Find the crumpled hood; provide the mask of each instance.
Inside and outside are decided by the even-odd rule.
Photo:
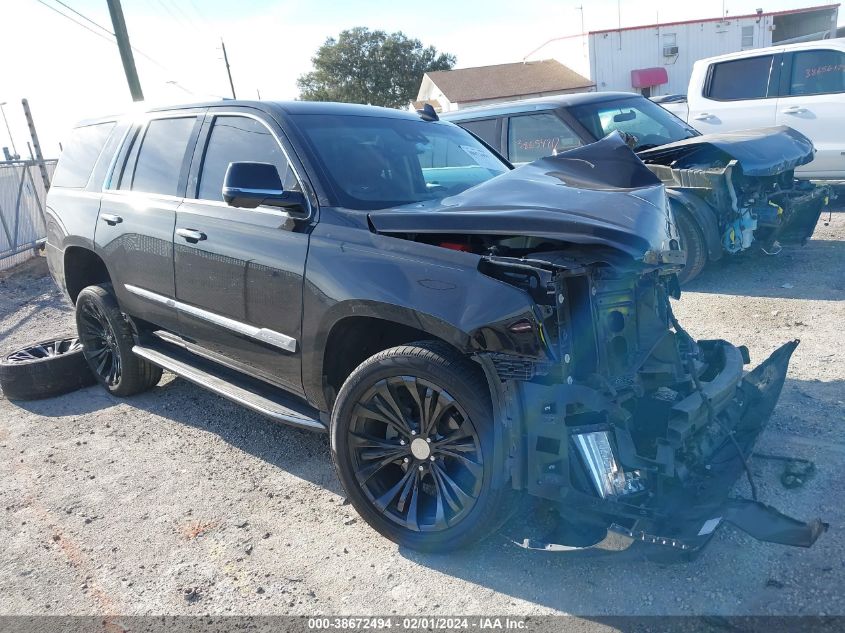
[[[678,168],[686,168],[694,165],[708,167],[724,167],[730,160],[737,160],[745,176],[773,176],[811,162],[814,156],[814,148],[812,142],[798,131],[786,126],[777,126],[699,136],[639,152],[638,156],[646,163],[655,163]]]
[[[651,264],[677,260],[668,258],[671,241],[677,238],[663,185],[636,156],[618,134],[614,133],[597,142],[533,162],[494,178],[441,201],[435,206],[424,203],[370,213],[370,222],[378,233],[425,233],[519,235],[547,238],[580,245],[598,245],[618,250],[636,260]]]

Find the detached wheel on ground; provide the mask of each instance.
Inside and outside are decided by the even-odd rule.
[[[673,205],[673,213],[677,222],[680,239],[681,248],[685,250],[687,259],[684,268],[678,275],[679,283],[685,284],[698,276],[703,270],[708,261],[707,250],[703,233],[697,222],[689,212],[677,205]]]
[[[376,530],[398,544],[425,551],[443,551],[460,548],[481,540],[500,525],[504,516],[500,509],[510,487],[493,488],[493,476],[499,466],[495,461],[492,413],[488,388],[479,368],[444,343],[422,342],[384,350],[365,361],[351,374],[341,389],[333,410],[330,433],[333,462],[343,486],[357,512]]]
[[[34,400],[64,394],[96,383],[83,355],[82,346],[76,337],[46,340],[9,353],[0,360],[0,386],[6,398],[13,400]]]
[[[162,372],[160,368],[136,356],[132,351],[134,340],[130,326],[120,309],[108,285],[86,287],[80,293],[76,302],[76,322],[84,356],[97,381],[111,393],[117,396],[128,396],[148,390],[159,382]]]

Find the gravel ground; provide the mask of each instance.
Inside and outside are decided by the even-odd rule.
[[[692,563],[667,565],[608,557],[595,560],[525,552],[510,544],[505,535],[519,533],[519,518],[479,547],[447,556],[427,555],[399,548],[370,529],[346,502],[330,464],[327,437],[277,425],[168,374],[156,389],[128,400],[113,399],[97,386],[58,398],[28,403],[0,403],[0,614],[514,614],[646,615],[651,614],[845,614],[845,502],[845,369],[842,362],[845,314],[845,213],[838,212],[827,226],[822,220],[807,247],[785,249],[779,256],[736,258],[708,269],[684,294],[676,309],[680,321],[697,338],[722,337],[748,346],[756,363],[786,340],[801,338],[781,400],[757,450],[812,459],[819,471],[804,487],[787,491],[779,482],[782,464],[756,459],[752,463],[762,499],[797,518],[823,517],[831,527],[810,550],[759,543],[732,528],[721,529],[701,557]],[[72,314],[38,261],[13,275],[0,278],[0,351],[72,329]],[[748,494],[744,480],[736,490]]]

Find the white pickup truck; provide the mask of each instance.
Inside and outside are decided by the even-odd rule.
[[[845,37],[751,50],[699,60],[694,65],[686,99],[675,97],[654,98],[656,102],[704,134],[781,125],[792,127],[811,139],[816,149],[815,160],[796,169],[796,176],[802,178],[845,181]]]

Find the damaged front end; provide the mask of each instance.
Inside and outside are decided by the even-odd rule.
[[[553,551],[588,549],[617,551],[648,544],[686,556],[701,550],[722,522],[730,522],[760,540],[809,547],[826,527],[819,519],[805,524],[754,500],[728,498],[731,488],[742,472],[777,402],[797,340],[784,345],[751,372],[742,375],[749,353],[722,340],[693,341],[674,319],[669,301],[672,284],[657,271],[641,277],[618,275],[605,268],[575,270],[542,268],[556,303],[545,306],[550,316],[542,328],[556,362],[533,368],[531,380],[516,380],[512,359],[493,358],[517,414],[522,450],[513,451],[513,473],[521,476],[517,483],[531,494],[556,502],[561,520],[556,529],[541,542],[525,539],[523,547]]]
[[[724,252],[735,253],[750,248],[754,242],[769,253],[780,244],[804,244],[812,234],[818,219],[831,194],[829,188],[794,179],[795,168],[813,161],[814,149],[811,141],[790,127],[779,127],[700,136],[638,152],[639,156],[667,187],[684,195],[695,196],[707,203],[716,212],[716,228]]]
[[[669,298],[681,296],[676,274],[685,260],[663,186],[616,134],[594,144],[537,161],[443,200],[438,208],[415,206],[370,214],[371,227],[379,233],[478,255],[478,272],[525,291],[531,310],[469,333],[476,356],[498,380],[501,424],[508,475],[514,487],[555,503],[562,520],[557,531],[543,542],[525,540],[524,547],[556,551],[586,548],[620,550],[644,542],[688,555],[701,549],[722,522],[731,522],[760,540],[809,547],[826,526],[818,520],[805,525],[755,501],[727,498],[778,400],[797,340],[786,344],[747,375],[748,351],[721,340],[694,341],[674,318]]]

